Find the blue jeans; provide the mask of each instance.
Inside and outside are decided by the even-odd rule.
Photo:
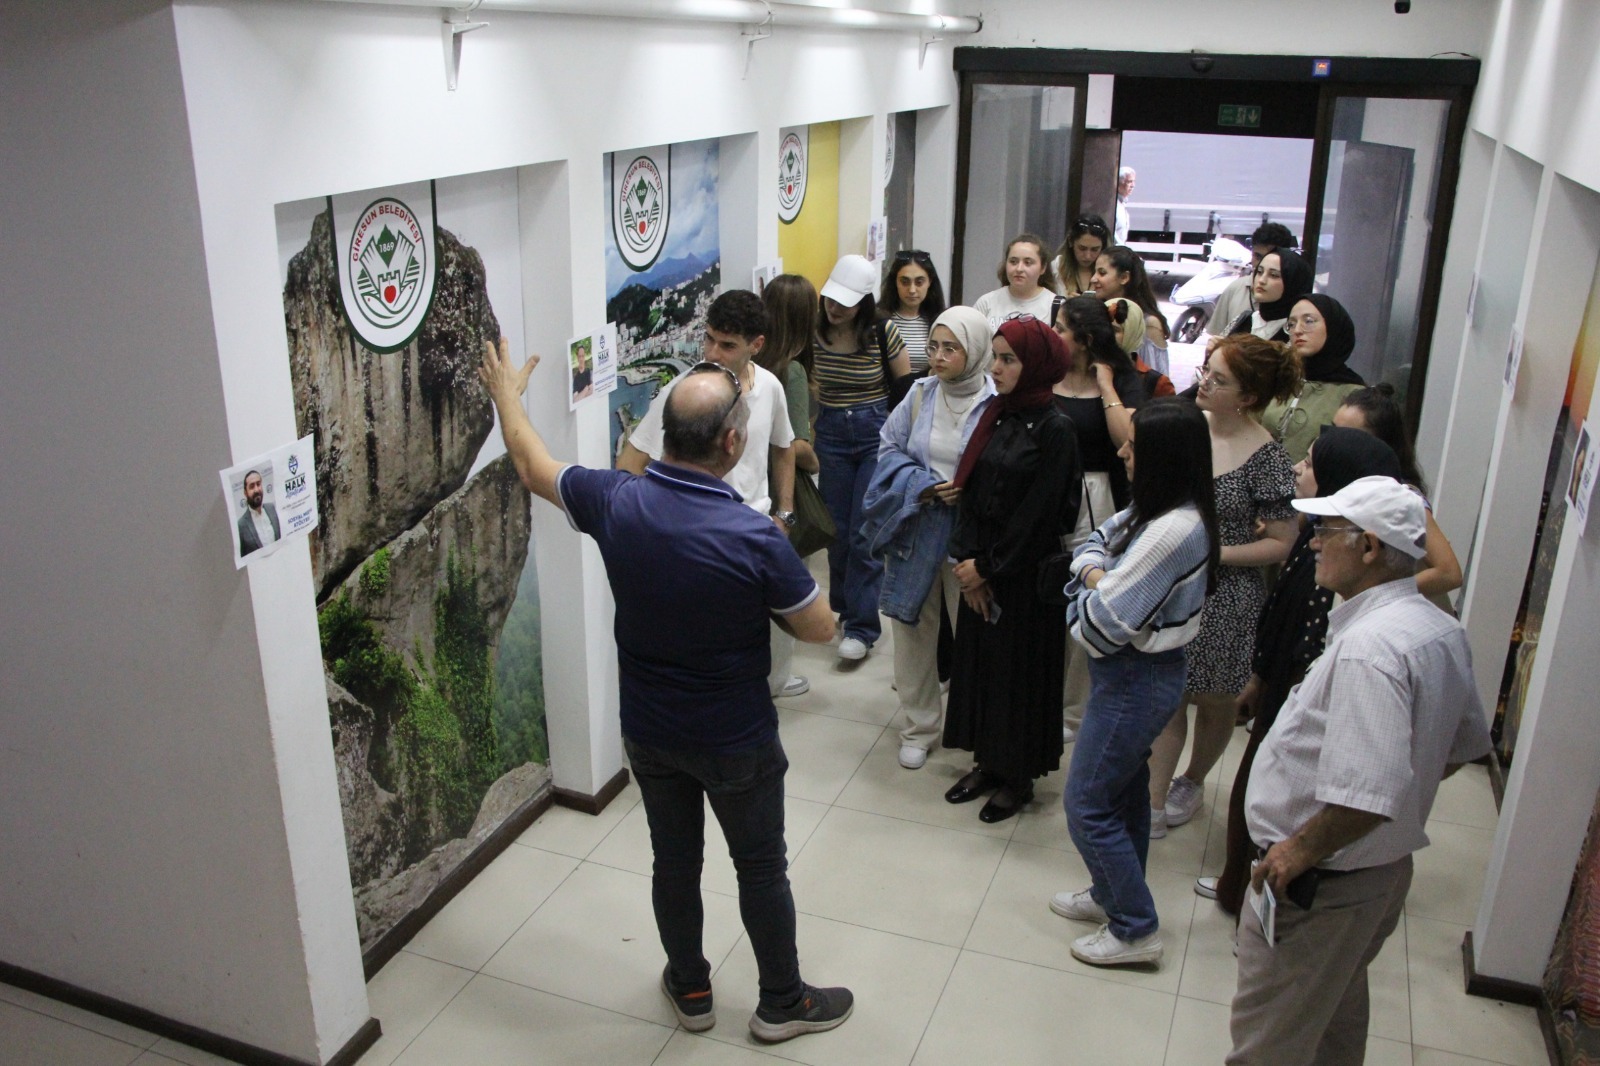
[[[838,532],[828,551],[830,578],[830,607],[841,616],[842,633],[872,646],[882,633],[878,607],[884,564],[871,556],[862,527],[863,498],[876,469],[881,430],[887,415],[887,403],[880,402],[845,408],[822,407],[817,419],[813,444],[820,466],[819,488]]]
[[[793,1003],[802,991],[795,938],[796,916],[789,883],[784,828],[784,776],[789,764],[777,737],[768,744],[751,751],[725,755],[661,750],[623,739],[649,824],[654,858],[652,900],[661,943],[667,955],[672,988],[687,991],[708,987],[712,967],[702,953],[703,905],[700,890],[704,842],[704,805],[707,798],[722,829],[738,876],[741,916],[757,961],[762,1005],[781,1006]]]
[[[1089,659],[1090,692],[1072,758],[1064,800],[1070,834],[1092,878],[1091,895],[1107,912],[1112,933],[1125,942],[1154,934],[1160,924],[1145,877],[1150,825],[1149,774],[1147,763],[1153,741],[1161,733],[1183,693],[1186,674],[1185,648],[1147,655],[1129,647],[1112,656]]]

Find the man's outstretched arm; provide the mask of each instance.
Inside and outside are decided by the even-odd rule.
[[[556,484],[559,473],[568,464],[554,459],[529,420],[521,402],[530,374],[539,363],[539,355],[531,355],[521,370],[511,367],[507,339],[501,336],[498,345],[487,340],[479,374],[496,408],[504,441],[522,482],[531,492],[558,506],[562,506]]]

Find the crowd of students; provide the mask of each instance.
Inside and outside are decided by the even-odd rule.
[[[1149,842],[1192,821],[1202,803],[1203,784],[1241,723],[1251,732],[1231,793],[1225,865],[1194,888],[1235,917],[1272,885],[1305,898],[1306,872],[1372,830],[1379,803],[1345,773],[1326,807],[1292,835],[1261,840],[1264,812],[1303,802],[1283,765],[1318,754],[1298,739],[1328,708],[1296,706],[1292,742],[1266,739],[1330,640],[1336,595],[1363,597],[1360,615],[1450,606],[1439,598],[1462,582],[1459,564],[1430,514],[1398,401],[1349,367],[1360,331],[1336,299],[1312,292],[1313,275],[1282,226],[1257,230],[1253,275],[1221,298],[1196,386],[1179,396],[1166,373],[1167,325],[1138,255],[1109,239],[1103,219],[1078,218],[1052,260],[1039,237],[1023,233],[1006,244],[995,288],[967,306],[946,306],[937,267],[924,251],[900,251],[884,271],[859,255],[841,257],[820,291],[795,274],[718,298],[707,317],[707,359],[687,374],[723,369],[733,384],[735,424],[725,481],[783,530],[793,527],[794,478],[814,478],[836,531],[828,550],[829,601],[845,663],[866,658],[891,620],[903,768],[921,770],[935,745],[972,753],[971,769],[942,795],[952,805],[981,800],[980,821],[1004,822],[1032,800],[1035,782],[1071,759],[1064,800],[1071,837],[1093,880],[1048,901],[1055,914],[1096,927],[1071,943],[1071,954],[1093,966],[1160,963],[1160,918],[1144,876]],[[1375,885],[1349,977],[1328,980],[1329,995],[1357,989],[1409,881],[1409,850],[1419,845],[1402,827],[1369,868],[1316,867],[1327,878],[1359,873],[1340,892]],[[1470,713],[1394,689],[1371,704],[1414,702],[1459,732],[1426,754],[1453,765],[1482,747]],[[1465,639],[1453,628],[1410,624],[1402,638],[1427,632],[1451,690],[1461,690]],[[789,673],[793,626],[773,624],[771,696],[803,694],[809,682]],[[618,462],[633,471],[661,455],[659,400]],[[1373,797],[1391,791],[1415,808],[1436,784],[1376,769]],[[1240,1011],[1236,1048],[1274,1046],[1270,1010]],[[1254,939],[1241,1003],[1278,980]],[[1359,532],[1363,538],[1340,572],[1323,566],[1330,539]],[[1245,804],[1262,746],[1276,790]],[[1355,744],[1333,760],[1384,759]],[[1356,524],[1311,524],[1304,514],[1332,515]]]

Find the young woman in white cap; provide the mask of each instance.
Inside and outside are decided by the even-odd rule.
[[[879,269],[861,255],[846,255],[838,261],[822,289],[813,367],[819,407],[814,434],[814,448],[820,464],[819,488],[838,532],[829,550],[830,606],[840,615],[840,659],[862,660],[881,634],[878,605],[883,565],[871,556],[862,526],[862,500],[875,471],[881,430],[887,416],[889,389],[894,380],[911,372],[900,335],[892,322],[877,330],[874,291],[878,286]]]

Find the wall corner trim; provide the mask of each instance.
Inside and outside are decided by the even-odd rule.
[[[1469,929],[1464,936],[1461,948],[1462,952],[1465,992],[1469,995],[1539,1008],[1543,1007],[1542,989],[1535,985],[1480,974],[1476,971],[1473,943],[1473,932]]]
[[[191,1025],[100,993],[8,963],[0,961],[0,981],[30,991],[248,1066],[320,1066],[316,1063],[265,1049]],[[351,1066],[382,1036],[380,1021],[369,1017],[357,1031],[323,1066]]]
[[[554,804],[591,815],[599,815],[626,786],[629,780],[629,772],[627,768],[622,768],[594,794],[590,795],[573,790],[557,787],[554,790]]]

